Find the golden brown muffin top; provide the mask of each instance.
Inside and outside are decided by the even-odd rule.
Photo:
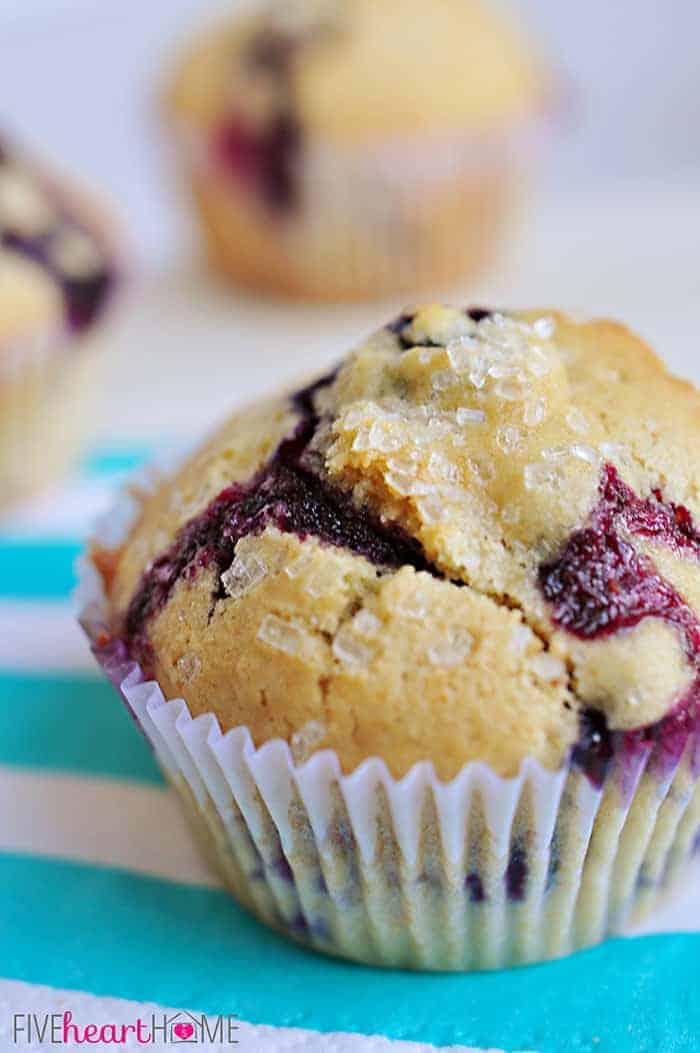
[[[97,217],[92,203],[46,173],[14,147],[0,141],[0,371],[5,365],[41,355],[65,344],[66,336],[77,336],[84,332],[102,312],[116,278],[103,221]]]
[[[169,697],[183,696],[194,714],[214,711],[224,729],[245,723],[257,745],[277,736],[290,740],[300,757],[319,747],[335,748],[346,771],[376,754],[398,775],[420,760],[432,760],[440,776],[451,777],[469,760],[482,759],[503,775],[513,775],[527,755],[554,769],[579,740],[591,713],[607,733],[638,732],[695,709],[700,696],[700,482],[698,393],[668,374],[653,352],[621,325],[607,321],[576,322],[552,311],[493,313],[429,305],[408,311],[350,353],[334,373],[294,396],[275,399],[237,414],[148,499],[123,549],[100,556],[108,587],[113,634],[122,637]]]
[[[280,102],[276,97],[282,91],[291,101],[302,128],[314,138],[331,143],[362,142],[426,132],[440,136],[490,132],[530,116],[542,104],[543,82],[537,64],[517,25],[487,3],[471,0],[325,0],[267,3],[260,11],[215,28],[196,40],[179,66],[170,91],[171,107],[188,125],[206,129],[217,125],[232,110],[262,116]]]

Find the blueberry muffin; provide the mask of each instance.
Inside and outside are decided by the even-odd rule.
[[[239,412],[177,472],[144,498],[122,546],[92,552],[104,586],[99,617],[89,627],[98,655],[117,681],[130,669],[126,696],[214,846],[236,895],[264,919],[325,950],[385,964],[445,968],[476,968],[544,958],[596,941],[651,903],[688,862],[700,823],[698,720],[700,693],[700,482],[698,392],[668,375],[658,358],[623,326],[605,321],[577,323],[556,312],[496,312],[428,306],[405,312],[348,355],[334,371],[297,392]],[[178,708],[171,723],[163,699],[184,699],[191,728]]]
[[[172,78],[167,101],[168,118],[215,267],[240,284],[300,298],[347,299],[374,297],[450,283],[477,270],[489,256],[519,194],[531,158],[527,140],[544,110],[545,79],[518,28],[480,0],[400,0],[296,0],[274,3],[211,30],[192,45]]]
[[[93,397],[96,350],[92,336],[98,331],[116,283],[116,264],[104,221],[88,201],[54,179],[7,142],[0,142],[0,503],[32,491],[60,474],[70,463],[83,436]]]

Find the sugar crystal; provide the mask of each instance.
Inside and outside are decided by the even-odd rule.
[[[538,319],[534,322],[532,327],[537,336],[541,339],[550,340],[554,334],[555,330],[555,325],[554,320],[550,317],[543,317]]]
[[[460,427],[470,423],[483,423],[486,419],[486,414],[484,410],[461,407],[455,411],[455,416],[456,422]]]
[[[545,487],[558,488],[563,481],[561,469],[554,465],[543,462],[527,464],[524,470],[524,485],[527,490],[535,490],[541,487]]]
[[[295,559],[285,567],[285,572],[287,576],[293,579],[299,576],[313,561],[316,549],[315,546],[306,545]]]
[[[363,452],[371,449],[372,445],[371,441],[372,427],[364,424],[356,433],[352,446],[352,450],[358,452]]]
[[[518,428],[513,426],[505,426],[498,429],[496,435],[497,444],[504,453],[509,454],[518,450],[522,445],[522,435]]]
[[[232,564],[221,576],[221,582],[227,595],[233,598],[238,598],[248,593],[258,585],[267,573],[267,567],[263,560],[252,553],[242,553],[236,555]]]
[[[494,393],[497,397],[506,401],[519,401],[524,397],[524,393],[523,389],[519,384],[512,380],[500,380],[494,387]]]
[[[431,524],[439,522],[444,518],[445,512],[445,506],[437,494],[428,494],[418,500],[417,504],[420,515],[426,522]]]
[[[314,568],[309,576],[305,579],[303,588],[306,593],[312,597],[317,598],[332,591],[337,586],[337,575],[334,564],[322,564]]]
[[[267,614],[261,623],[256,637],[274,649],[290,655],[297,655],[302,647],[307,635],[304,629],[292,622],[287,621],[273,614]]]
[[[596,449],[588,445],[579,443],[575,443],[570,447],[572,456],[587,463],[594,465],[598,464],[600,460],[600,454]]]
[[[375,653],[374,647],[358,637],[351,624],[342,626],[333,641],[332,649],[334,655],[344,666],[351,668],[362,668],[370,663]]]
[[[589,429],[587,418],[581,410],[572,406],[567,413],[566,418],[566,422],[570,429],[579,435],[583,435],[587,433]]]
[[[474,351],[478,349],[480,345],[475,339],[468,337],[463,338],[449,342],[446,347],[446,352],[451,365],[456,370],[463,370],[469,367],[472,357]]]
[[[290,744],[292,756],[295,764],[299,765],[305,762],[325,737],[326,733],[326,726],[319,721],[310,720],[291,736]]]
[[[421,588],[414,588],[406,597],[401,608],[401,613],[407,617],[414,620],[421,620],[425,617],[428,607],[427,595]]]
[[[513,628],[509,641],[509,649],[515,653],[520,654],[524,653],[533,638],[532,632],[528,626],[521,623]]]
[[[559,658],[544,652],[542,652],[533,657],[531,664],[532,669],[536,676],[543,680],[550,682],[560,681],[566,679],[566,666]]]
[[[473,637],[467,630],[461,627],[456,627],[448,630],[442,639],[429,647],[427,653],[428,659],[432,665],[449,668],[460,664],[469,654],[473,646]]]
[[[400,448],[403,444],[404,440],[399,429],[387,421],[383,422],[374,422],[371,427],[368,438],[368,447],[381,452],[392,452]]]
[[[193,653],[185,653],[177,660],[176,665],[179,674],[185,682],[190,682],[196,679],[200,675],[202,666],[201,660],[199,656]]]
[[[526,426],[531,427],[535,427],[542,423],[546,416],[547,408],[547,404],[544,397],[539,397],[527,405],[524,412],[523,419]]]
[[[367,609],[363,608],[353,618],[352,625],[356,632],[363,636],[371,638],[377,636],[381,628],[381,622],[379,618]]]
[[[514,505],[506,505],[501,511],[501,517],[504,523],[511,525],[518,523],[521,517],[520,509]]]
[[[431,381],[432,387],[435,391],[441,391],[453,386],[456,382],[456,378],[454,372],[447,370],[440,370],[433,373]]]

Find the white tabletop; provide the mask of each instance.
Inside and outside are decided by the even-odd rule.
[[[388,320],[404,303],[316,306],[281,303],[227,290],[196,266],[194,253],[182,252],[182,259],[158,272],[140,274],[133,285],[130,302],[110,347],[108,396],[102,430],[104,438],[188,438],[204,431],[233,406],[332,362],[370,330]],[[557,306],[595,316],[608,315],[624,321],[647,338],[675,372],[700,382],[700,358],[696,346],[700,308],[700,188],[670,187],[612,191],[599,196],[552,199],[531,211],[516,243],[490,273],[468,287],[434,293],[456,303],[478,303],[493,306]]]

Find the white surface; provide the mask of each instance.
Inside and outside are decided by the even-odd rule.
[[[201,433],[235,406],[309,372],[326,367],[373,328],[387,321],[404,303],[317,307],[281,303],[227,290],[196,269],[194,262],[163,271],[135,288],[129,310],[112,346],[104,434],[113,437],[190,437]],[[581,196],[568,202],[551,201],[534,206],[518,243],[495,271],[470,287],[447,292],[452,302],[507,306],[563,306],[590,315],[609,315],[625,322],[649,339],[675,372],[700,381],[700,360],[697,349],[700,296],[700,187],[669,186]]]
[[[58,602],[0,601],[0,668],[7,670],[36,672],[38,664],[36,641],[41,639],[41,671],[84,671],[95,672],[95,661],[87,647],[84,635],[77,625],[74,612],[70,606]]]
[[[28,1053],[51,1048],[44,1043],[11,1045],[11,1024],[14,1014],[34,1013],[41,1018],[44,1014],[72,1012],[73,1022],[83,1029],[86,1024],[133,1024],[140,1017],[146,1024],[154,1015],[161,1027],[164,1013],[170,1023],[195,1021],[192,1026],[196,1028],[199,1015],[191,1016],[185,1012],[156,1005],[116,999],[99,998],[91,995],[11,981],[0,981],[0,1040],[3,1050],[20,1049]],[[240,1023],[237,1033],[238,1045],[205,1042],[139,1044],[131,1038],[118,1049],[181,1050],[193,1049],[200,1053],[230,1053],[231,1049],[243,1053],[429,1053],[437,1048],[424,1044],[345,1034],[321,1034],[307,1030],[258,1026]],[[104,1051],[116,1050],[116,1045],[103,1043],[91,1044],[87,1047],[60,1044],[60,1049],[72,1053],[85,1048]],[[476,1050],[462,1046],[441,1047],[443,1053],[498,1053],[494,1050]],[[213,1030],[216,1018],[210,1018]]]
[[[220,883],[203,861],[201,852],[194,843],[175,794],[168,789],[112,779],[91,778],[0,766],[1,850],[125,868],[129,871],[191,884],[219,887]]]
[[[139,248],[149,257],[171,250],[178,227],[166,193],[170,180],[158,152],[160,135],[156,98],[175,41],[219,12],[237,7],[239,0],[0,0],[0,97],[3,101],[1,122],[111,193],[122,209]],[[562,118],[554,130],[555,147],[549,183],[558,194],[604,188],[622,181],[632,185],[652,179],[697,179],[700,175],[700,66],[697,60],[700,7],[695,0],[615,0],[563,3],[559,0],[512,0],[510,6],[519,8],[549,62],[566,76]]]

